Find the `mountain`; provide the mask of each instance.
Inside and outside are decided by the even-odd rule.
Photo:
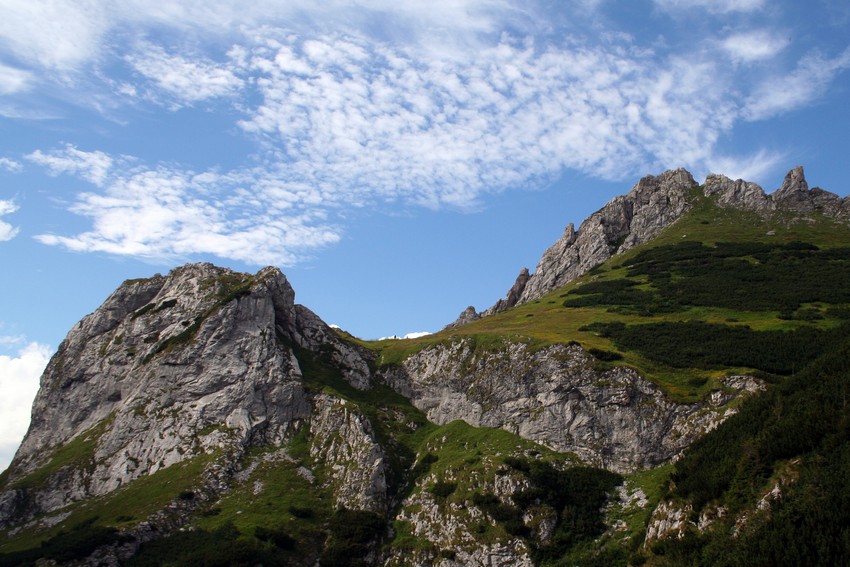
[[[797,517],[835,519],[810,554],[822,564],[850,554],[845,519],[823,495],[842,495],[846,453],[846,351],[850,337],[850,206],[847,199],[808,185],[798,167],[771,196],[752,183],[711,174],[701,186],[683,169],[644,178],[626,195],[616,198],[548,249],[533,275],[525,269],[504,300],[482,314],[470,308],[460,322],[435,335],[406,340],[363,341],[330,327],[300,304],[286,278],[276,267],[245,275],[208,264],[191,264],[151,278],[127,281],[70,331],[43,373],[29,431],[9,468],[0,477],[0,565],[35,564],[39,559],[71,564],[372,565],[673,565],[717,563],[722,545],[735,551],[723,560],[735,565],[769,535],[806,555],[806,547],[783,529]]]
[[[572,223],[566,226],[563,236],[544,253],[533,275],[524,267],[505,298],[480,314],[469,307],[450,328],[539,298],[567,284],[613,256],[649,241],[688,212],[695,202],[689,197],[697,185],[690,173],[681,169],[644,177],[626,195],[615,198],[583,222],[577,232]],[[802,167],[797,167],[787,174],[781,187],[769,196],[757,184],[740,180],[734,181],[722,175],[710,174],[701,189],[704,195],[714,197],[717,206],[757,212],[761,217],[777,211],[807,214],[812,212],[839,219],[850,219],[850,196],[841,199],[838,195],[816,187],[809,190]]]

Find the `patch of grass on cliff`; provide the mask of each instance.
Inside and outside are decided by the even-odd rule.
[[[621,530],[610,530],[606,538],[600,539],[601,548],[612,546],[633,551],[638,550],[643,543],[646,530],[653,512],[666,492],[670,476],[675,468],[672,464],[666,464],[655,468],[635,473],[625,475],[624,485],[628,494],[633,494],[640,490],[645,494],[646,504],[640,507],[636,499],[622,507],[617,496],[608,510],[608,526],[612,525],[619,520],[625,523],[625,528]]]
[[[110,426],[114,419],[114,413],[91,428],[80,434],[70,441],[53,449],[48,460],[45,464],[26,476],[14,482],[9,488],[16,489],[37,489],[44,486],[50,477],[62,469],[91,469],[94,465],[94,457],[99,439]]]
[[[164,508],[170,502],[189,492],[197,482],[205,468],[217,455],[210,454],[196,457],[160,470],[153,474],[142,477],[106,495],[70,505],[62,511],[70,512],[68,517],[58,524],[46,530],[40,530],[36,527],[23,530],[14,536],[0,543],[0,552],[20,551],[33,548],[65,531],[84,524],[94,529],[129,526],[145,520],[150,515]]]
[[[377,441],[387,452],[389,469],[387,473],[388,488],[391,496],[403,486],[406,472],[411,466],[416,450],[422,438],[433,426],[422,412],[413,406],[409,400],[386,385],[378,383],[368,390],[359,390],[346,382],[341,373],[332,363],[330,351],[315,353],[290,345],[295,353],[302,371],[305,386],[317,392],[325,392],[353,403],[367,418],[371,424]]]
[[[285,534],[292,538],[299,556],[318,556],[325,538],[325,525],[333,512],[333,497],[330,491],[323,487],[322,478],[318,476],[312,482],[298,472],[301,462],[293,462],[284,456],[270,453],[255,452],[252,458],[259,464],[249,477],[237,483],[215,503],[202,512],[192,525],[210,533],[232,524],[247,539],[259,529],[266,529]]]
[[[436,475],[439,482],[450,482],[456,485],[452,491],[443,496],[444,502],[466,502],[478,488],[468,482],[472,475],[481,475],[492,478],[503,465],[503,457],[531,457],[538,461],[552,464],[560,467],[579,462],[575,455],[558,452],[499,428],[474,427],[461,420],[457,420],[445,425],[435,427],[423,438],[419,448],[418,462],[427,461],[426,473]],[[430,485],[416,489],[428,489]]]
[[[437,500],[440,506],[459,506],[462,511],[472,505],[476,496],[489,491],[498,475],[508,473],[505,458],[524,459],[528,458],[560,469],[578,463],[578,459],[570,454],[557,452],[502,429],[474,427],[459,420],[440,426],[435,426],[422,438],[418,447],[416,463],[410,473],[410,494],[414,495],[422,491],[429,493]],[[487,543],[505,542],[513,536],[502,525],[492,527],[487,519],[474,520],[460,511],[458,518],[461,523],[467,522],[470,532],[478,542]],[[409,522],[395,521],[396,536],[388,545],[395,549],[439,553],[435,546],[425,538],[414,535]]]

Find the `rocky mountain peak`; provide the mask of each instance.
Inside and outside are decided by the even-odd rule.
[[[290,433],[295,423],[310,416],[310,407],[294,349],[322,350],[323,356],[341,368],[342,377],[356,388],[370,387],[369,361],[356,349],[340,341],[336,334],[308,309],[296,304],[294,291],[278,268],[265,268],[252,276],[204,263],[175,268],[167,275],[124,282],[98,309],[83,319],[68,334],[46,368],[34,403],[30,428],[9,469],[9,482],[24,481],[30,473],[50,462],[55,449],[73,441],[95,438],[91,462],[50,479],[51,484],[29,495],[29,514],[44,514],[78,500],[107,494],[135,479],[211,451],[238,454],[249,444],[261,440],[278,444]],[[0,526],[4,515],[17,515],[0,507]]]
[[[648,175],[635,184],[628,194],[615,198],[583,222],[577,231],[572,223],[567,225],[561,238],[544,253],[533,274],[524,269],[505,297],[479,315],[486,316],[536,299],[576,278],[614,255],[653,238],[689,209],[689,194],[697,185],[690,173],[682,168],[667,171],[657,176]]]

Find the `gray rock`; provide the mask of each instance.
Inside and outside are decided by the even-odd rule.
[[[468,306],[458,317],[454,322],[446,326],[445,329],[450,329],[458,327],[464,325],[481,318],[481,316],[476,310],[473,306]]]
[[[718,205],[729,208],[737,208],[763,212],[774,210],[776,206],[759,185],[739,179],[734,181],[723,175],[709,174],[704,182],[704,195],[715,198]]]
[[[385,514],[388,506],[385,458],[381,447],[376,440],[370,421],[350,403],[334,397],[322,394],[313,399],[315,409],[310,428],[312,437],[310,454],[317,462],[332,463],[327,480],[333,492],[336,506]]]
[[[435,423],[442,424],[461,419],[474,426],[502,428],[558,451],[574,453],[585,462],[621,472],[627,472],[653,466],[669,460],[706,431],[734,413],[726,406],[737,395],[727,394],[698,403],[684,404],[669,400],[660,389],[630,368],[618,367],[596,371],[593,358],[577,345],[553,345],[534,352],[525,343],[507,343],[498,352],[476,352],[473,339],[461,339],[447,345],[434,345],[408,358],[401,366],[385,370],[381,376],[387,383],[406,396]]]

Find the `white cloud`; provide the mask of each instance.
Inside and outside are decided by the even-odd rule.
[[[0,355],[0,471],[7,467],[24,436],[29,425],[31,406],[39,385],[39,378],[49,359],[52,350],[47,346],[36,343],[30,343],[19,351],[16,356]]]
[[[412,339],[419,338],[433,334],[430,332],[411,332],[413,333],[409,333],[405,334],[403,338],[408,339]]]
[[[160,47],[146,44],[137,53],[128,57],[128,61],[136,71],[155,82],[160,89],[176,98],[178,107],[182,101],[191,103],[211,98],[234,95],[243,83],[231,70],[201,58],[194,61],[181,56],[168,54]]]
[[[325,29],[329,27],[370,26],[391,14],[400,27],[394,31],[400,37],[408,37],[420,29],[442,30],[446,39],[457,37],[456,31],[479,33],[491,31],[501,22],[499,16],[507,12],[521,18],[523,11],[508,0],[461,0],[452,2],[367,0],[330,0],[318,3],[313,0],[258,0],[248,3],[235,0],[188,0],[177,2],[166,0],[126,0],[118,3],[108,0],[0,0],[0,40],[16,57],[53,71],[74,72],[116,46],[115,36],[121,35],[117,42],[124,42],[136,32],[141,37],[147,35],[138,28],[171,28],[188,37],[193,33],[224,36],[242,29],[277,24],[302,25],[309,29]]]
[[[4,169],[8,171],[13,173],[17,173],[23,170],[22,164],[14,160],[8,158],[0,157],[0,169]]]
[[[761,150],[749,156],[716,156],[708,162],[708,171],[720,173],[732,179],[741,179],[749,181],[757,181],[765,177],[786,162],[786,155],[780,152],[772,152],[765,150]]]
[[[651,168],[705,157],[720,132],[728,128],[735,103],[725,96],[710,65],[672,59],[661,64],[649,55],[624,54],[620,49],[579,45],[545,46],[506,38],[465,61],[435,59],[350,36],[301,41],[297,38],[270,40],[255,49],[249,62],[263,100],[241,124],[246,131],[262,136],[271,147],[278,148],[291,171],[312,185],[369,191],[430,206],[470,206],[482,194],[549,178],[566,166],[606,178],[621,178]]]
[[[199,174],[174,168],[161,167],[156,169],[137,168],[119,172],[105,180],[103,193],[81,193],[70,210],[92,220],[92,230],[73,236],[42,234],[35,238],[48,245],[59,245],[75,251],[100,252],[154,259],[181,259],[197,254],[213,254],[254,264],[292,265],[304,252],[338,241],[339,233],[326,223],[324,212],[307,210],[303,203],[322,199],[312,194],[312,190],[269,178],[262,179],[254,177],[265,172],[246,170],[223,175],[212,173]]]
[[[21,343],[25,341],[25,337],[22,335],[0,335],[0,345],[16,345]]]
[[[33,152],[27,158],[54,173],[76,173],[100,188],[77,196],[71,210],[91,220],[91,229],[76,235],[41,234],[39,241],[76,250],[164,259],[206,254],[249,262],[290,265],[311,251],[339,240],[341,231],[332,218],[345,208],[400,202],[429,207],[474,208],[484,194],[546,182],[567,168],[598,177],[619,179],[679,165],[703,172],[725,162],[739,171],[759,171],[776,156],[758,152],[748,166],[715,155],[716,143],[743,117],[735,82],[728,68],[693,53],[660,57],[651,51],[624,49],[621,44],[591,44],[574,39],[543,44],[507,36],[468,59],[437,57],[432,53],[347,33],[307,38],[266,27],[249,44],[232,47],[224,77],[246,77],[241,96],[244,118],[238,125],[269,153],[265,164],[199,174],[173,166],[131,166],[135,160],[74,148]],[[801,97],[749,105],[745,112],[784,111],[801,102]],[[171,88],[172,95],[186,104],[215,93],[201,88],[196,95],[185,85]],[[209,70],[211,64],[180,56],[180,65]],[[810,74],[820,69],[814,60],[800,67]],[[829,66],[833,73],[842,66],[834,61]],[[227,93],[229,78],[220,92]]]
[[[819,54],[810,54],[802,59],[795,70],[785,75],[770,77],[757,86],[747,100],[743,113],[748,120],[761,120],[785,113],[810,104],[824,93],[837,74],[850,68],[850,47],[840,55],[831,59]]]
[[[24,70],[8,66],[0,63],[0,95],[8,95],[29,90],[33,78],[31,73]]]
[[[105,9],[104,2],[93,0],[0,0],[0,11],[4,15],[0,20],[0,38],[17,57],[51,70],[68,70],[96,56],[101,48],[101,42],[108,29],[110,10]]]
[[[757,11],[762,9],[765,4],[765,0],[654,0],[655,4],[661,8],[668,11],[697,8],[706,10],[711,13],[723,14],[739,12],[744,13]]]
[[[789,40],[775,32],[767,30],[754,30],[747,32],[734,34],[721,41],[721,47],[732,60],[737,62],[748,63],[769,59],[774,57],[788,46]]]
[[[474,209],[487,193],[544,184],[568,169],[613,181],[678,165],[702,172],[727,159],[715,149],[740,121],[773,116],[812,102],[847,63],[845,57],[833,60],[810,55],[779,89],[776,80],[755,87],[746,65],[776,57],[788,45],[783,36],[767,28],[696,41],[687,49],[643,40],[605,27],[601,18],[593,34],[568,33],[540,17],[541,5],[494,0],[447,2],[368,0],[293,1],[283,6],[264,1],[246,4],[222,0],[167,3],[155,0],[118,3],[88,0],[98,15],[78,40],[89,45],[50,61],[32,54],[41,64],[72,67],[97,58],[108,35],[120,32],[129,52],[117,49],[113,57],[135,70],[131,79],[106,79],[112,92],[177,108],[216,98],[226,99],[241,116],[238,126],[263,154],[233,158],[233,169],[198,174],[176,165],[140,164],[130,158],[73,147],[35,151],[26,157],[52,174],[70,173],[91,181],[96,189],[77,195],[71,210],[91,221],[90,228],[78,234],[41,234],[40,241],[73,249],[154,258],[178,258],[207,253],[257,263],[292,263],[312,250],[340,239],[336,214],[346,208],[396,204]],[[723,14],[753,12],[765,7],[761,0],[656,0],[658,7],[669,10],[698,9]],[[33,2],[34,14],[55,13],[60,0]],[[598,4],[598,0],[572,0],[581,19]],[[774,154],[755,150],[756,164],[768,163]]]
[[[58,175],[64,173],[79,174],[85,179],[97,185],[103,184],[113,164],[113,159],[105,153],[98,151],[88,152],[77,149],[75,146],[68,144],[64,149],[45,152],[38,150],[26,156],[27,159],[35,163],[45,166],[51,175]]]
[[[414,332],[405,334],[402,338],[396,335],[386,337],[382,337],[378,339],[376,339],[380,341],[385,340],[391,340],[412,339],[419,338],[433,334],[434,333],[428,332]]]
[[[11,240],[13,238],[19,233],[19,229],[3,221],[0,221],[0,242]],[[18,210],[18,208],[13,201],[5,200],[0,200],[0,217],[13,213]]]

